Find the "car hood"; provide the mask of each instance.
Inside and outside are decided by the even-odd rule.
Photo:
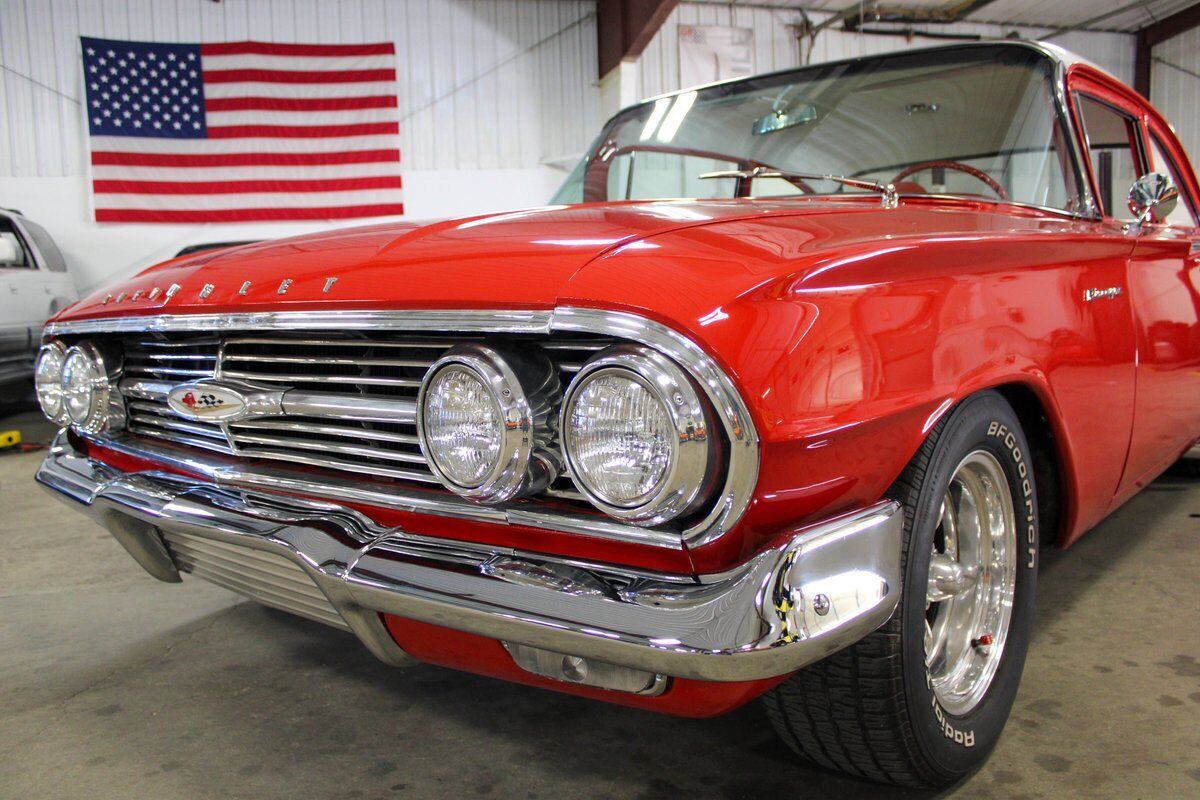
[[[161,311],[175,313],[215,313],[290,308],[454,308],[469,307],[550,308],[571,277],[600,254],[660,233],[727,220],[781,213],[787,209],[787,203],[762,203],[657,201],[555,206],[422,224],[400,223],[339,230],[198,254],[169,261],[89,295],[57,317],[59,321],[106,316],[146,315]]]
[[[1033,215],[1023,218],[999,209],[904,203],[900,209],[883,210],[872,195],[842,199],[630,202],[555,206],[423,224],[391,224],[328,232],[205,253],[168,261],[82,299],[56,317],[56,321],[163,313],[231,313],[260,310],[454,308],[545,309],[565,301],[587,305],[591,299],[609,305],[622,296],[633,307],[652,307],[656,297],[639,297],[646,281],[613,265],[638,262],[641,270],[651,269],[659,244],[696,230],[708,247],[723,239],[718,258],[669,258],[679,286],[717,302],[764,279],[761,269],[791,272],[827,261],[832,253],[866,253],[883,245],[938,236],[986,236],[1012,233],[1015,229],[1060,226],[1065,223]],[[728,269],[755,262],[755,269]],[[711,270],[720,262],[720,276]]]

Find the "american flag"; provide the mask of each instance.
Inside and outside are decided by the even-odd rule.
[[[81,37],[96,222],[211,222],[318,219],[396,215],[403,214],[394,44],[317,45],[240,42],[197,44],[133,42]]]

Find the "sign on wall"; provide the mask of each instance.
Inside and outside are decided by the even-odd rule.
[[[679,25],[680,87],[687,87],[749,75],[754,73],[753,30],[746,28],[716,26]]]
[[[176,223],[324,219],[403,214],[394,44],[388,43],[345,45],[316,45],[245,42],[194,44],[135,42],[81,37],[95,221]]]

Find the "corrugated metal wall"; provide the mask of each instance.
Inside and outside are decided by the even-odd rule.
[[[788,24],[800,22],[801,16],[796,10],[697,3],[680,3],[641,56],[641,96],[646,97],[682,88],[679,84],[678,26],[682,24],[737,26],[754,30],[755,72],[765,72],[794,67],[800,64],[800,49]],[[1133,78],[1134,36],[1125,34],[1095,33],[1071,33],[1056,38],[1054,42],[1098,64],[1126,82]],[[809,61],[814,63],[909,48],[926,47],[940,43],[932,39],[852,34],[830,29],[819,35]],[[1036,38],[1049,30],[971,23],[938,26],[938,32],[975,34],[998,37],[1016,29],[1026,38]],[[826,16],[815,12],[809,16],[816,23]]]
[[[1172,124],[1189,155],[1195,168],[1200,171],[1200,88],[1200,28],[1196,28],[1157,46],[1152,50],[1151,100]]]
[[[0,176],[54,176],[83,174],[85,150],[78,100],[81,94],[79,36],[194,42],[256,39],[283,42],[337,43],[393,40],[397,47],[403,157],[406,167],[417,170],[535,168],[544,160],[582,151],[599,126],[594,0],[224,0],[218,4],[201,0],[0,0],[0,121]]]

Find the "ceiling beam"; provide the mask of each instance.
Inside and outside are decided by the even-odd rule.
[[[1135,69],[1134,88],[1145,97],[1149,98],[1151,85],[1152,57],[1153,47],[1179,35],[1200,26],[1200,2],[1159,21],[1137,31],[1135,53]]]
[[[597,24],[599,71],[600,78],[605,76],[622,61],[639,56],[676,6],[679,0],[597,0]]]

